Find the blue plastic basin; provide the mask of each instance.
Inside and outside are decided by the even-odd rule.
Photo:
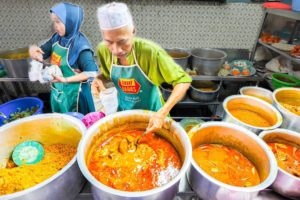
[[[25,111],[27,108],[30,109],[33,107],[38,107],[38,109],[33,115],[39,114],[42,113],[42,112],[44,105],[42,100],[38,98],[34,97],[25,97],[23,98],[19,98],[5,103],[0,105],[0,112],[2,112],[5,116],[9,117],[11,113],[13,113],[19,111]],[[0,116],[0,125],[1,127],[4,123],[4,120],[6,120],[4,117]]]

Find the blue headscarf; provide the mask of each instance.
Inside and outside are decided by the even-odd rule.
[[[52,36],[52,44],[56,43],[58,41],[60,45],[69,49],[68,61],[71,66],[76,62],[79,55],[81,51],[89,49],[92,51],[92,47],[89,42],[85,35],[80,32],[79,33],[80,27],[83,21],[83,17],[84,13],[82,8],[79,6],[69,3],[60,3],[55,5],[55,6],[51,8],[50,12],[55,14],[62,22],[65,26],[66,34],[62,37],[58,35],[60,34],[56,33]]]

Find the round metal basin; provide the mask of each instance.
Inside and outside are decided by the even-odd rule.
[[[122,191],[107,186],[96,179],[90,172],[86,164],[86,160],[94,139],[95,137],[99,137],[109,131],[119,127],[123,127],[126,125],[131,124],[130,128],[139,128],[146,129],[146,128],[153,113],[149,111],[135,110],[128,111],[124,111],[109,115],[95,123],[92,127],[89,128],[83,139],[80,143],[78,153],[78,160],[79,166],[83,174],[92,185],[92,191],[94,199],[99,200],[105,200],[109,199],[114,200],[136,199],[141,200],[150,200],[173,199],[178,191],[179,181],[185,174],[189,166],[192,154],[192,148],[188,137],[186,133],[180,125],[180,124],[174,121],[171,122],[170,130],[162,129],[162,132],[156,132],[156,133],[167,139],[176,149],[182,161],[182,166],[177,176],[168,183],[159,187],[150,190],[134,192]]]
[[[188,180],[192,188],[198,195],[201,199],[218,200],[250,200],[255,199],[259,192],[260,191],[270,186],[275,180],[277,173],[277,165],[276,160],[272,152],[264,142],[252,132],[244,128],[237,125],[224,122],[208,122],[192,129],[189,133],[190,138],[193,150],[202,144],[221,144],[233,148],[241,153],[253,163],[257,170],[261,179],[261,183],[258,185],[250,187],[239,187],[226,184],[210,176],[198,165],[193,158],[191,162],[192,164],[187,174]]]
[[[278,172],[277,177],[275,181],[272,185],[272,189],[280,194],[289,198],[295,199],[300,199],[300,178],[292,175],[290,174],[278,167]],[[266,142],[276,142],[285,144],[295,146],[299,148],[300,146],[300,134],[296,132],[285,129],[274,129],[276,130],[267,131],[263,131],[259,136]]]
[[[185,70],[188,66],[188,59],[189,59],[191,55],[190,51],[189,51],[185,49],[175,48],[171,48],[173,49],[166,49],[166,51],[173,59],[173,60]]]
[[[225,111],[225,115],[223,121],[233,123],[241,126],[244,127],[257,134],[263,130],[269,130],[277,128],[281,126],[282,122],[282,117],[278,110],[276,110],[273,106],[266,102],[260,99],[251,96],[245,95],[233,95],[226,98],[223,103],[223,107]],[[257,113],[265,119],[270,122],[271,126],[265,127],[254,126],[244,122],[232,115],[231,110],[233,110],[234,109],[244,109],[253,111]]]
[[[263,100],[271,104],[273,103],[273,93],[271,91],[264,88],[252,86],[248,86],[246,87],[242,87],[240,90],[240,94],[245,95],[252,96]]]
[[[224,63],[226,58],[227,58],[227,54],[223,51],[215,49],[207,48],[196,48],[198,49],[194,49],[191,51],[192,57],[192,67],[201,75],[217,75],[219,71]]]
[[[4,126],[0,127],[0,167],[4,167],[13,150],[16,145],[27,140],[35,140],[45,144],[63,143],[77,146],[86,129],[81,121],[71,116],[59,114],[42,114],[28,117],[14,121]],[[32,199],[45,200],[74,199],[83,187],[85,180],[79,169],[76,159],[76,155],[74,155],[73,159],[64,167],[58,172],[44,181],[32,187],[15,193],[0,196],[0,199],[28,200]]]
[[[300,89],[298,88],[282,88],[275,90],[273,93],[273,98],[275,107],[279,110],[283,117],[283,122],[282,127],[287,129],[292,130],[299,132],[300,132],[300,116],[290,111],[282,106],[279,102],[280,100],[288,97],[294,99],[298,104],[300,107]]]

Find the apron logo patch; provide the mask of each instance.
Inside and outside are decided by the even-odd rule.
[[[124,93],[131,94],[136,94],[140,91],[141,85],[134,79],[126,79],[120,78],[118,81],[118,85],[122,90]]]
[[[51,56],[51,63],[60,67],[62,58],[60,57],[62,56],[60,56],[54,52],[53,52]]]

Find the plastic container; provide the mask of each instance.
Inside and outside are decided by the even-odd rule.
[[[300,12],[300,0],[292,0],[292,10],[295,11]]]
[[[38,107],[38,109],[31,115],[41,114],[43,110],[44,104],[42,100],[38,98],[34,97],[27,97],[23,98],[19,98],[5,103],[1,105],[0,106],[0,126],[2,126],[3,125],[5,120],[10,117],[10,114],[20,111],[21,112],[27,110],[25,109],[30,109],[33,107]]]
[[[89,113],[83,117],[82,121],[87,128],[88,128],[94,124],[96,122],[101,119],[105,117],[105,114],[102,112],[93,112]]]
[[[283,87],[293,87],[300,86],[300,80],[297,78],[293,76],[287,75],[289,74],[274,73],[272,76],[272,86],[276,89]]]
[[[66,114],[76,118],[80,120],[81,120],[85,117],[84,116],[82,113],[76,112],[66,112],[68,113],[64,113]]]

